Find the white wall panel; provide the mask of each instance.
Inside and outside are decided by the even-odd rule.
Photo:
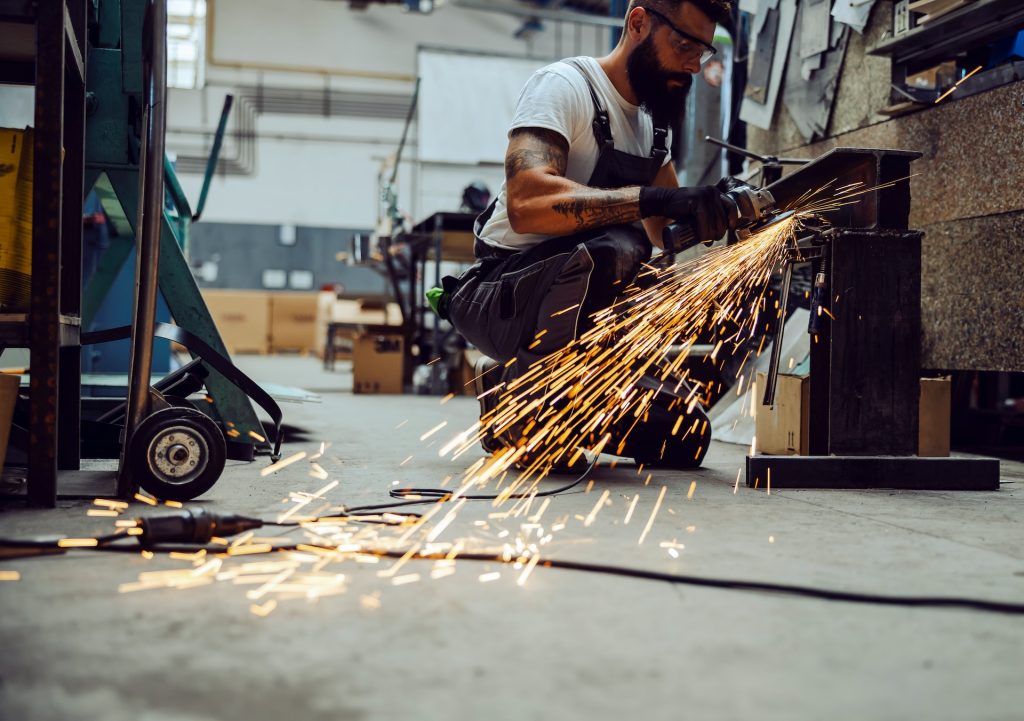
[[[583,26],[577,36],[574,26],[563,23],[558,44],[554,22],[529,43],[512,37],[522,18],[445,6],[428,15],[401,13],[396,6],[372,6],[364,11],[352,11],[347,3],[318,0],[215,0],[211,5],[214,58],[224,64],[207,67],[207,87],[196,91],[172,90],[168,102],[169,151],[196,156],[206,154],[225,94],[237,86],[264,86],[412,94],[419,46],[444,47],[480,52],[536,56],[536,67],[551,61],[557,49],[564,55],[605,53],[608,31]],[[395,151],[402,133],[402,120],[265,114],[256,118],[256,164],[252,175],[214,178],[204,218],[219,222],[311,225],[321,227],[373,227],[377,220],[380,164]],[[482,179],[495,193],[500,185],[507,119],[479,120],[476,140],[467,138],[462,149],[469,165],[429,164],[417,171],[417,133],[414,125],[399,174],[399,206],[416,222],[436,210],[457,210],[465,184]],[[470,108],[482,85],[467,81],[444,97]],[[197,201],[202,176],[184,173],[180,180],[190,200]],[[511,82],[502,102],[514,103],[523,81]],[[222,153],[229,158],[237,151],[236,139],[228,138]],[[316,72],[298,73],[271,69],[276,65],[307,68]],[[450,117],[446,102],[440,110],[429,110],[428,124],[439,111]],[[477,166],[478,157],[496,162]],[[366,77],[375,74],[391,75],[393,79]]]

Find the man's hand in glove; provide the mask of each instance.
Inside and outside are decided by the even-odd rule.
[[[727,232],[727,211],[728,207],[722,193],[715,186],[705,186],[682,188],[671,188],[647,186],[640,189],[639,204],[641,217],[663,217],[690,223],[693,227],[698,242],[720,239]]]
[[[727,193],[738,188],[751,188],[752,186],[748,183],[732,176],[725,176],[718,181],[715,186],[721,193]]]

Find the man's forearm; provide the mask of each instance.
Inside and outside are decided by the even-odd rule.
[[[617,189],[600,189],[577,184],[559,177],[558,187],[510,205],[510,218],[515,231],[521,233],[540,233],[548,235],[564,235],[609,225],[631,223],[640,220],[639,197],[640,187],[636,186]]]

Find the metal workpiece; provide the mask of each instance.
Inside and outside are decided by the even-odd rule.
[[[822,213],[823,219],[833,226],[855,229],[872,229],[904,230],[908,228],[910,205],[910,182],[896,182],[910,179],[910,163],[923,155],[918,152],[899,150],[853,148],[837,148],[830,151],[770,185],[768,189],[774,196],[779,208],[785,209],[790,207],[808,194],[820,189],[827,194],[844,187],[857,184],[869,191],[857,197],[856,202]],[[869,190],[889,183],[893,186]]]

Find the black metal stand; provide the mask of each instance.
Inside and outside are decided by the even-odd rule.
[[[746,469],[747,486],[763,490],[777,488],[838,489],[968,490],[990,491],[999,489],[999,462],[994,459],[964,458],[933,458],[882,456],[774,456],[756,455],[747,458]]]
[[[869,191],[852,203],[824,214],[830,225],[809,240],[814,254],[814,274],[823,273],[827,283],[820,317],[814,319],[817,330],[811,345],[808,457],[751,456],[747,462],[747,486],[763,489],[772,488],[892,488],[954,490],[993,490],[999,486],[999,461],[980,459],[916,457],[919,443],[921,232],[908,229],[910,201],[910,163],[920,155],[906,151],[838,148],[770,186],[771,193],[782,206],[824,185],[835,189],[857,183]]]

